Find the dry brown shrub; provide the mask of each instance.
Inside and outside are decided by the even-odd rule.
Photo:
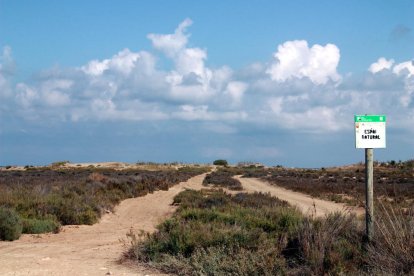
[[[373,243],[367,246],[368,253],[367,258],[367,262],[374,271],[380,271],[385,273],[401,275],[402,274],[408,274],[412,275],[414,272],[414,212],[413,207],[408,211],[393,208],[382,203],[378,203],[378,214],[375,221],[375,233]]]
[[[89,182],[90,181],[97,182],[103,182],[103,183],[107,181],[108,178],[102,174],[95,172],[91,173],[88,177]]]

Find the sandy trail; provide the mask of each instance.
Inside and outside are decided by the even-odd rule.
[[[145,275],[150,274],[155,276],[158,272],[147,268],[135,265],[117,264],[117,260],[125,249],[126,234],[131,229],[135,232],[142,230],[149,232],[154,232],[156,226],[175,211],[176,207],[172,206],[173,197],[186,188],[201,190],[205,173],[172,187],[167,191],[158,191],[143,197],[128,199],[121,202],[115,209],[114,213],[104,215],[99,223],[91,226],[65,226],[59,234],[23,235],[19,240],[12,242],[0,242],[0,275]]]
[[[253,178],[244,178],[237,176],[236,178],[241,181],[244,189],[248,192],[269,192],[273,196],[278,197],[279,199],[287,201],[290,204],[298,207],[304,214],[308,214],[313,215],[317,217],[322,217],[332,212],[352,212],[358,215],[364,214],[364,210],[362,208],[350,207],[346,206],[345,204],[313,198],[311,196],[301,193],[293,191],[267,183],[259,179]]]
[[[174,196],[185,189],[193,189],[198,190],[204,188],[202,182],[206,174],[202,174],[172,187],[167,191],[158,191],[143,197],[124,200],[115,209],[114,213],[104,215],[99,223],[91,226],[65,226],[59,234],[23,235],[19,240],[12,242],[0,242],[0,275],[160,275],[160,272],[135,264],[118,264],[117,261],[128,244],[125,244],[126,235],[131,229],[135,232],[142,230],[149,232],[153,232],[158,224],[173,214],[177,207],[171,205]],[[312,198],[310,196],[284,189],[253,178],[239,178],[246,192],[267,192],[296,206],[304,212],[316,210],[316,216],[321,216],[334,211],[345,211],[345,205]]]

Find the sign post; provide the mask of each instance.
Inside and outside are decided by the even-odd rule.
[[[365,148],[365,175],[366,197],[366,236],[368,241],[372,241],[374,234],[374,216],[373,193],[373,148],[386,148],[386,115],[355,115],[354,119],[355,123],[355,142],[356,148]]]
[[[372,240],[374,233],[374,217],[373,194],[373,148],[365,148],[365,178],[366,200],[366,236],[368,241]]]

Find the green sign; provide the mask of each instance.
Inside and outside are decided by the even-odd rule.
[[[384,115],[355,115],[354,118],[355,122],[386,122],[386,116]]]

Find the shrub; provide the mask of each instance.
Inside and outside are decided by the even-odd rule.
[[[207,172],[208,167],[197,167],[188,166],[178,169],[166,169],[155,171],[136,169],[120,170],[95,168],[87,169],[83,168],[67,169],[61,167],[33,168],[29,170],[21,171],[0,170],[0,206],[6,206],[14,210],[23,218],[31,218],[25,221],[25,233],[32,231],[36,233],[47,231],[57,231],[58,223],[63,225],[72,224],[92,224],[98,221],[101,215],[108,210],[112,210],[114,206],[122,200],[128,198],[142,196],[157,190],[166,189],[195,175]]]
[[[167,220],[158,227],[158,233],[144,235],[144,241],[140,242],[135,238],[131,249],[126,253],[127,257],[150,263],[167,273],[173,273],[181,275],[276,275],[285,273],[286,263],[281,252],[286,244],[286,235],[293,232],[302,219],[301,215],[296,209],[287,207],[285,202],[279,200],[267,194],[240,194],[233,196],[217,190],[206,190],[198,191],[188,190],[181,193],[173,200],[181,205],[174,217]]]
[[[55,161],[57,162],[53,162],[51,165],[51,167],[57,168],[55,167],[61,167],[71,162],[67,161]]]
[[[0,240],[4,240],[11,241],[15,240],[19,238],[22,232],[22,222],[18,214],[12,209],[1,207],[0,208]]]
[[[295,267],[315,275],[335,275],[355,271],[362,266],[362,261],[361,238],[363,234],[358,226],[357,221],[354,215],[347,215],[336,213],[323,218],[314,219],[310,218],[305,218],[299,226],[296,235],[292,235],[284,253],[290,263],[291,267]]]
[[[217,159],[219,160],[215,160],[213,163],[213,165],[222,166],[228,166],[228,162],[227,161],[222,159]]]
[[[233,178],[233,174],[230,172],[222,170],[218,170],[207,175],[203,181],[203,185],[207,186],[207,185],[211,184],[217,187],[221,187],[230,189],[231,190],[243,190],[242,183],[238,180]]]
[[[218,246],[206,248],[198,248],[187,262],[187,266],[194,272],[191,274],[206,275],[281,275],[286,274],[286,264],[284,259],[280,255],[274,244],[270,244],[266,245],[261,245],[256,252],[237,245],[227,247],[225,246]]]
[[[374,242],[368,245],[367,250],[368,248],[367,262],[372,269],[376,271],[392,275],[398,275],[407,274],[412,275],[414,272],[414,209],[409,210],[405,215],[401,210],[396,210],[392,207],[381,204],[376,204],[379,205],[375,222]]]
[[[35,234],[46,233],[51,232],[58,233],[60,229],[60,224],[54,220],[50,219],[46,219],[42,220],[38,219],[23,219],[22,222],[23,228],[22,232],[25,233]]]
[[[337,213],[328,215],[324,218],[303,217],[295,208],[290,207],[284,202],[267,194],[257,193],[253,194],[241,193],[232,196],[221,191],[213,190],[198,191],[188,190],[179,194],[174,201],[179,207],[175,215],[158,226],[158,231],[152,234],[143,234],[140,240],[135,238],[131,247],[124,257],[137,259],[150,264],[166,273],[182,275],[371,275],[374,270],[372,264],[367,263],[365,259],[368,252],[364,252],[362,244],[363,232],[359,222],[354,215]],[[383,270],[391,274],[411,273],[409,269]],[[405,261],[411,257],[403,256]],[[411,248],[407,244],[405,248]]]

